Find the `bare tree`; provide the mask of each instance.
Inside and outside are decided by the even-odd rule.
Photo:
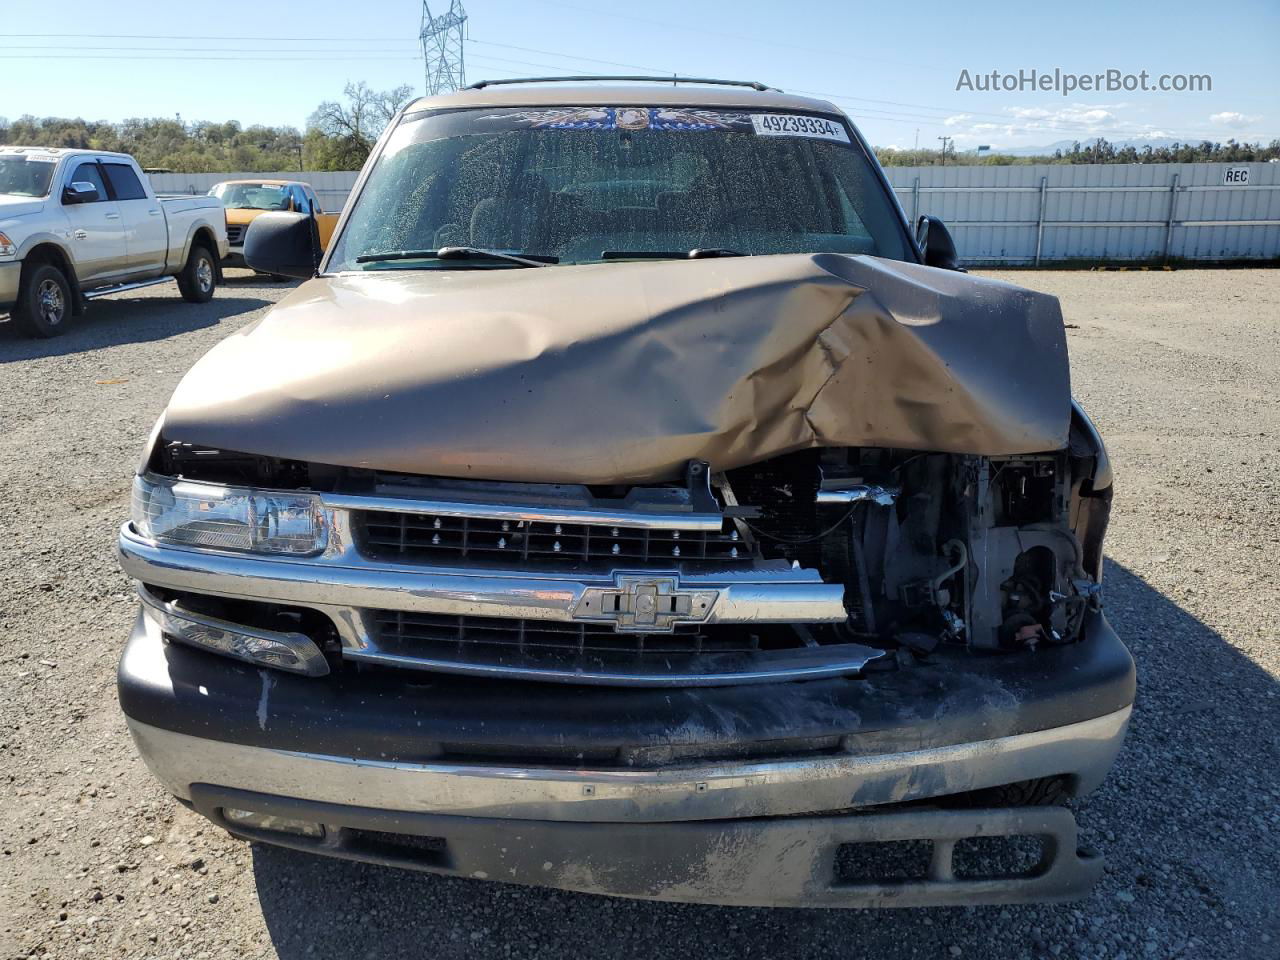
[[[322,102],[309,118],[308,127],[319,131],[335,143],[336,151],[351,168],[358,167],[367,156],[378,136],[387,124],[413,95],[413,88],[405,84],[387,91],[374,91],[363,81],[356,83],[348,82],[344,88],[345,102],[330,101]]]

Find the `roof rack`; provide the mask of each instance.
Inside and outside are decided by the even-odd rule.
[[[767,91],[782,92],[777,88],[768,86],[757,81],[742,81],[680,76],[628,75],[575,75],[565,76],[500,79],[481,81],[468,85],[465,89],[478,90],[497,85],[524,84],[559,82],[596,82],[605,81],[650,82],[675,85],[680,84],[695,84],[746,87],[762,92]]]

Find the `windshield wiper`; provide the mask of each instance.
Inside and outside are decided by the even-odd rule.
[[[361,255],[355,258],[357,263],[372,263],[405,260],[431,259],[448,260],[484,260],[506,262],[525,267],[542,267],[560,262],[558,257],[533,254],[514,254],[501,251],[465,246],[448,246],[433,250],[411,250],[391,251]]]
[[[746,256],[741,252],[727,248],[711,247],[702,247],[684,251],[604,251],[601,255],[601,260],[628,259],[698,259]]]

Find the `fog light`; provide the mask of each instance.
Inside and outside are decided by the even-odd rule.
[[[175,603],[163,601],[139,585],[138,591],[144,611],[171,640],[258,665],[311,676],[321,676],[329,673],[329,665],[319,647],[304,633],[266,630],[238,624],[184,610]]]
[[[256,830],[275,832],[318,839],[322,839],[326,834],[323,824],[296,818],[279,816],[238,808],[227,807],[222,810],[223,816],[230,824]]]

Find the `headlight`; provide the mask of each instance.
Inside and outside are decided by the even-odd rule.
[[[4,233],[0,231],[0,258],[8,258],[13,257],[16,253],[16,244]]]
[[[327,541],[327,531],[319,498],[308,494],[264,492],[201,482],[176,480],[149,475],[138,475],[133,483],[132,522],[137,531],[146,538],[176,545],[271,554],[308,555],[323,551]]]

